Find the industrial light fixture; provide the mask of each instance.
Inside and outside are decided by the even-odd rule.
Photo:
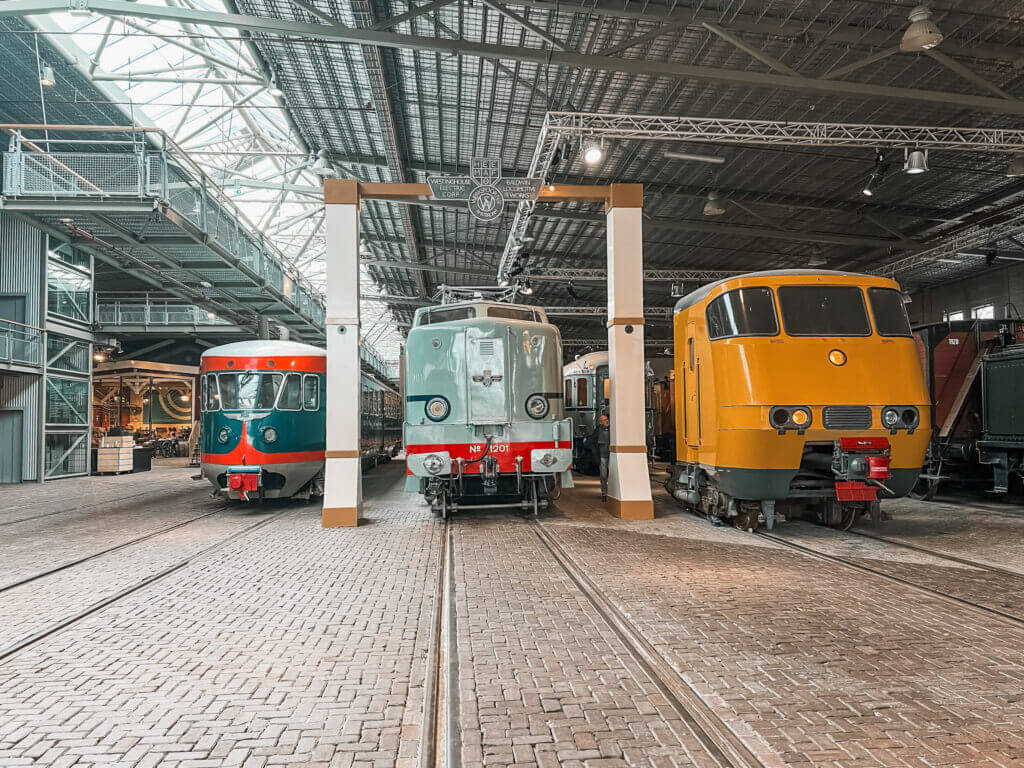
[[[809,267],[817,267],[824,266],[827,262],[827,261],[820,247],[815,246],[810,255],[807,263]]]
[[[212,283],[206,280],[200,280],[200,286],[208,289],[213,287]]]
[[[583,157],[586,165],[595,165],[601,162],[604,157],[604,152],[603,143],[592,142],[586,146]]]
[[[328,153],[324,148],[318,152],[316,160],[310,169],[314,174],[326,177],[335,175],[335,171],[328,158]]]
[[[927,172],[929,170],[928,163],[928,150],[904,148],[905,161],[903,169],[905,173],[913,175]]]
[[[720,165],[725,163],[725,158],[720,156],[691,153],[676,152],[672,151],[668,151],[664,153],[664,158],[674,159]]]
[[[716,216],[724,214],[726,210],[724,206],[720,201],[720,198],[717,192],[712,191],[708,193],[706,202],[703,208],[703,216]]]
[[[103,362],[105,359],[105,355],[101,352],[97,351],[93,356],[95,361],[98,362]]]
[[[283,96],[283,90],[279,87],[276,74],[272,74],[268,86],[269,93],[273,96],[278,97]]]
[[[863,195],[871,197],[873,194],[873,187],[880,183],[884,178],[888,165],[882,152],[877,152],[876,154],[874,167],[862,190]]]
[[[913,8],[908,16],[911,23],[907,28],[900,42],[900,50],[907,52],[920,52],[929,50],[937,46],[943,39],[943,35],[936,24],[931,20],[931,11],[926,5],[920,5]]]
[[[533,294],[534,290],[529,280],[525,279],[519,283],[517,287],[517,290],[520,294],[528,296]]]
[[[52,67],[44,62],[40,68],[39,81],[42,86],[51,87],[55,85],[55,76]]]
[[[1017,177],[1024,176],[1024,155],[1015,154],[1009,162],[1006,174],[1007,177]]]

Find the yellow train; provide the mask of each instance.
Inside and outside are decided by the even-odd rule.
[[[861,513],[880,519],[879,499],[905,496],[917,481],[931,435],[930,402],[898,284],[888,279],[852,273],[812,270],[787,270],[745,274],[710,284],[680,299],[674,310],[676,435],[676,463],[671,467],[665,488],[687,507],[748,530],[790,517],[811,515],[820,522],[848,528]]]

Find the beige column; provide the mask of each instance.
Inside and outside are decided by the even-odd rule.
[[[652,519],[654,515],[646,453],[644,327],[642,230],[643,188],[638,184],[612,184],[606,208],[608,252],[607,273],[611,442],[609,468],[609,501],[612,514],[623,519]]]
[[[330,179],[325,181],[326,285],[326,458],[322,527],[354,526],[358,524],[361,507],[360,412],[360,389],[359,238],[359,190],[357,181]]]

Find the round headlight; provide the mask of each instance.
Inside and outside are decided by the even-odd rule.
[[[811,422],[810,413],[805,409],[800,408],[793,410],[790,421],[798,427],[805,427]]]
[[[277,434],[276,430],[272,427],[268,427],[262,431],[263,437],[266,442],[271,443],[275,442],[277,438]]]
[[[900,416],[898,411],[893,408],[886,408],[882,411],[881,418],[883,426],[892,429],[899,423]]]
[[[828,354],[828,359],[833,365],[840,366],[844,365],[847,360],[845,353],[838,349],[833,349]]]
[[[904,425],[910,428],[916,427],[919,419],[919,414],[916,408],[908,407],[903,410],[901,415]]]
[[[221,444],[226,444],[230,437],[230,430],[225,427],[220,430],[218,434],[218,439]]]
[[[548,412],[549,406],[547,398],[540,394],[530,395],[526,402],[526,409],[529,415],[536,419],[543,418]]]
[[[554,465],[557,461],[557,457],[553,454],[549,453],[545,453],[539,460],[542,465],[546,467],[550,467]]]
[[[790,415],[788,410],[780,407],[772,410],[770,414],[770,423],[777,428],[781,428],[789,421]]]
[[[448,401],[442,397],[434,397],[428,401],[425,407],[428,418],[434,421],[440,421],[446,418],[449,412],[450,407]]]
[[[442,471],[444,464],[443,458],[435,454],[430,454],[424,458],[423,464],[424,468],[428,473],[436,475]]]

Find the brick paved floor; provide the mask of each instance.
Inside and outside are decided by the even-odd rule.
[[[288,514],[0,663],[0,765],[198,768],[204,766],[413,767],[420,740],[424,682],[442,528],[415,497],[402,494],[400,464],[367,474],[365,523],[356,529],[321,529],[315,505],[283,505]],[[718,528],[682,511],[659,490],[655,521],[619,521],[607,516],[592,479],[583,478],[543,520],[549,531],[704,700],[767,764],[840,768],[1024,766],[1024,631],[879,578],[810,558],[729,528]],[[460,718],[465,766],[711,766],[689,731],[526,523],[513,515],[480,512],[454,520]],[[64,482],[0,493],[0,584],[219,507],[188,469],[163,467],[147,475],[82,480],[71,494]],[[236,507],[0,595],[0,647],[249,526],[264,513]],[[903,502],[884,534],[1007,567],[1024,553],[1024,517],[1011,510],[946,510]],[[793,525],[785,535],[904,574],[1017,606],[1019,593],[969,567],[809,526]],[[38,513],[49,517],[2,525]]]
[[[593,526],[554,519],[547,523],[570,553],[646,634],[678,671],[737,733],[753,732],[749,747],[766,755],[760,741],[793,766],[1024,766],[1024,631],[876,577],[772,547],[736,530],[716,529],[715,536],[651,535],[638,523]],[[677,521],[681,532],[693,525],[668,508],[659,522],[661,530]],[[672,504],[661,493],[660,508]]]
[[[580,591],[570,581],[526,521],[506,515],[482,515],[475,519],[458,519],[454,526],[461,702],[462,757],[464,766],[641,765],[715,765]]]
[[[393,488],[401,476],[392,472],[367,478],[366,524],[357,529],[320,529],[318,508],[300,505],[280,519],[25,650],[0,665],[0,765],[221,766],[332,766],[411,765],[418,746],[423,674],[440,528],[420,509],[412,510],[403,497],[372,499],[382,484]]]

